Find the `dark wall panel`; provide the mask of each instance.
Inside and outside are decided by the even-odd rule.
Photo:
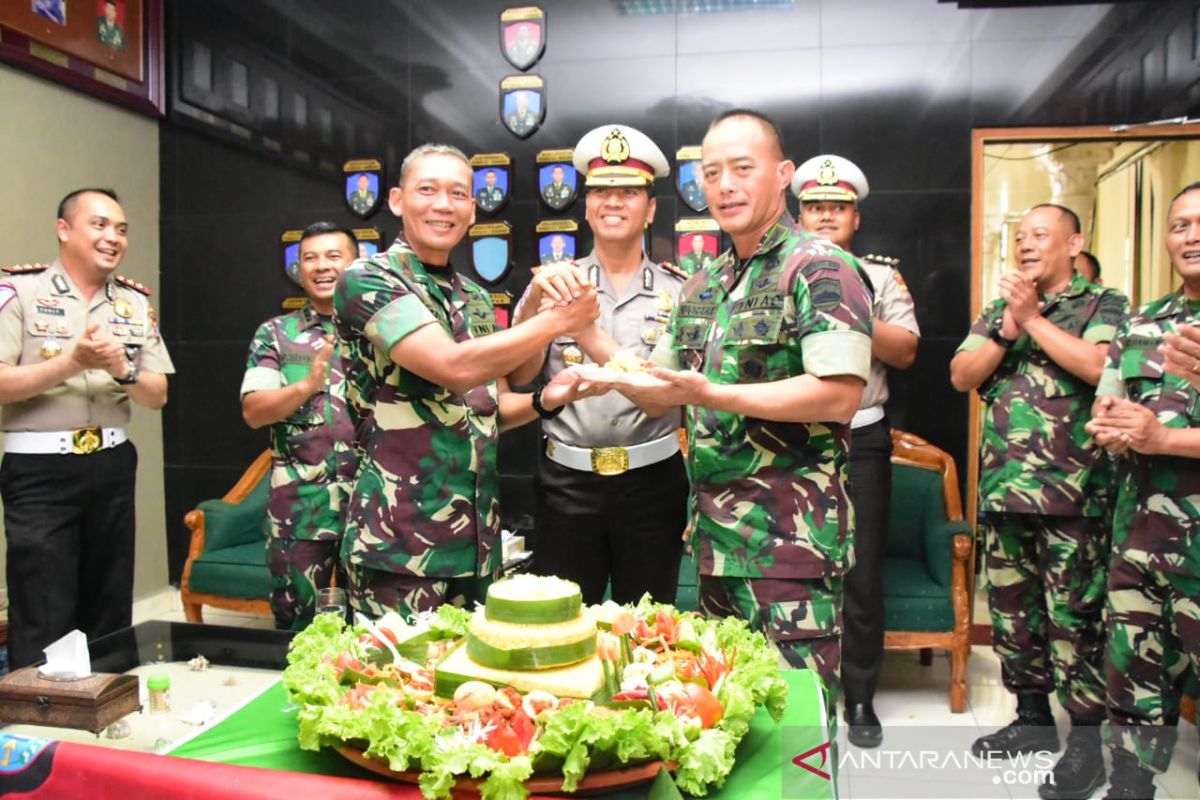
[[[492,0],[372,0],[340,5],[321,0],[212,1],[168,4],[170,115],[162,127],[162,325],[179,370],[164,418],[172,577],[178,578],[186,543],[180,518],[196,501],[222,493],[267,441],[241,422],[237,393],[250,334],[294,290],[281,272],[279,234],[321,218],[361,225],[342,202],[340,164],[346,157],[386,158],[389,183],[395,183],[402,154],[425,140],[447,141],[472,152],[503,151],[514,157],[514,197],[500,216],[514,226],[515,267],[502,288],[519,293],[537,257],[535,223],[550,216],[584,217],[582,199],[563,215],[552,215],[537,201],[534,156],[541,149],[571,147],[590,127],[609,122],[630,123],[652,136],[672,160],[677,147],[698,143],[714,114],[735,106],[760,108],[780,121],[789,154],[798,162],[825,151],[855,159],[872,182],[856,250],[897,256],[915,299],[924,336],[915,367],[892,375],[891,421],[948,449],[967,473],[967,399],[949,386],[947,365],[970,320],[970,130],[982,126],[1134,121],[1196,110],[1195,0],[972,10],[935,0],[797,0],[786,7],[758,11],[734,0],[701,4],[713,13],[676,13],[676,3],[546,1],[548,41],[543,59],[528,71],[546,79],[548,112],[543,127],[525,141],[508,134],[498,118],[498,83],[514,70],[499,51],[498,15],[509,3]],[[239,112],[222,99],[190,91],[211,109],[187,106],[188,42],[201,39],[213,49],[215,63],[245,62],[250,75],[250,107]],[[531,510],[538,441],[533,427],[504,435],[500,452],[506,521]],[[310,96],[310,118],[322,104],[341,110],[356,127],[350,144],[339,134],[323,144],[318,131],[293,120],[293,94]],[[659,187],[651,254],[669,259],[674,221],[685,211],[670,181]],[[267,120],[259,90],[267,78],[279,85],[281,119]],[[1162,75],[1143,82],[1145,51],[1162,48]],[[400,225],[384,208],[366,222],[394,237]],[[468,271],[464,247],[454,261]]]

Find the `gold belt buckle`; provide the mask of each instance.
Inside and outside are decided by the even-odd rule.
[[[591,451],[592,471],[598,475],[607,476],[622,474],[629,469],[629,457],[626,447],[613,447],[597,448]]]
[[[97,427],[74,430],[72,437],[72,452],[75,454],[90,454],[95,452],[101,448],[102,440],[101,429]]]

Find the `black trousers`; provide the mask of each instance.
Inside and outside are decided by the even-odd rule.
[[[10,666],[14,669],[42,661],[42,649],[77,627],[91,639],[127,627],[131,622],[135,536],[135,477],[138,453],[130,442],[88,455],[30,454],[6,453],[0,466],[0,497],[3,501],[7,544],[7,583],[10,601],[8,646]]]
[[[538,497],[531,569],[538,574],[554,575],[579,583],[585,603],[600,603],[611,577],[613,599],[619,603],[634,603],[647,591],[657,602],[674,603],[683,547],[681,537],[686,525],[688,484],[682,456],[677,453],[668,459],[618,475],[604,476],[569,468],[543,458],[537,481]]]
[[[891,498],[891,462],[892,445],[888,421],[884,420],[853,430],[849,461],[850,495],[855,513],[854,549],[856,563],[844,580],[843,634],[842,639],[842,682],[846,704],[869,703],[873,698],[883,658],[884,621],[883,572]]]

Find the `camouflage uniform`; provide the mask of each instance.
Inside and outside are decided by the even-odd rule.
[[[979,493],[995,651],[1001,657],[1003,684],[1011,691],[1049,694],[1056,686],[1060,702],[1076,720],[1095,722],[1103,719],[1103,633],[1101,622],[1108,540],[1105,522],[1110,478],[1109,461],[1085,430],[1095,389],[1057,364],[1029,335],[1022,335],[978,392],[986,407],[981,445]],[[1076,273],[1066,288],[1055,296],[1044,296],[1043,316],[1062,330],[1095,345],[1110,341],[1127,310],[1126,299],[1115,291],[1092,285]],[[957,351],[977,350],[999,328],[1006,304],[998,299],[983,311]]]
[[[114,22],[110,24],[107,19],[102,17],[98,20],[97,27],[97,39],[103,45],[116,50],[121,51],[125,49],[125,36],[121,27]]]
[[[694,406],[687,408],[688,467],[692,490],[690,521],[699,561],[702,607],[714,615],[735,613],[755,623],[779,644],[789,663],[814,669],[822,676],[831,697],[837,697],[842,576],[853,563],[851,543],[852,513],[846,492],[849,426],[831,423],[788,423],[768,421]],[[718,384],[773,382],[805,374],[820,377],[850,375],[866,380],[870,358],[871,302],[855,270],[853,256],[801,230],[786,213],[765,235],[753,257],[741,265],[731,250],[689,280],[651,359],[667,368],[696,370]]]
[[[1106,668],[1109,744],[1132,754],[1147,768],[1160,774],[1168,768],[1177,735],[1175,726],[1179,712],[1179,681],[1189,665],[1200,673],[1200,463],[1191,458],[1139,454],[1131,450],[1119,463],[1118,499],[1115,511],[1106,622],[1109,633]],[[1186,380],[1163,372],[1163,356],[1157,351],[1164,333],[1184,324],[1200,326],[1200,306],[1177,291],[1140,308],[1120,329],[1112,344],[1097,394],[1126,398],[1150,408],[1166,428],[1187,428],[1200,426],[1200,398]]]
[[[337,412],[327,390],[318,391],[286,419],[270,426],[272,464],[267,512],[267,560],[274,584],[270,600],[278,628],[299,630],[306,626],[313,616],[317,589],[331,585],[343,531],[340,518],[344,489],[337,484],[333,453],[334,441],[351,439],[353,431],[343,405]],[[323,338],[333,332],[332,319],[320,317],[310,303],[295,311],[270,319],[259,327],[251,344],[241,390],[243,398],[253,391],[277,389],[298,383],[309,375],[316,352],[326,345]],[[331,378],[339,374],[340,362],[332,357],[329,368]]]
[[[402,613],[433,608],[456,589],[451,579],[488,577],[500,568],[497,459],[499,387],[492,381],[459,395],[402,368],[389,357],[392,346],[426,324],[437,324],[458,342],[494,333],[496,325],[489,293],[449,268],[426,267],[401,237],[388,250],[355,263],[341,274],[335,296],[335,325],[345,371],[347,407],[354,427],[359,463],[347,509],[342,556],[347,572],[351,606],[371,614],[400,601]]]

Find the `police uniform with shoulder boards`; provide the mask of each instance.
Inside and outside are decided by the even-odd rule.
[[[130,625],[133,579],[136,452],[126,433],[131,401],[124,386],[136,382],[141,372],[171,374],[175,370],[159,333],[156,315],[149,301],[150,290],[136,281],[114,275],[87,300],[57,259],[49,265],[4,266],[0,279],[0,362],[16,367],[68,356],[90,327],[123,344],[131,375],[119,381],[103,369],[81,370],[50,390],[26,400],[5,404],[0,412],[5,454],[0,476],[8,541],[8,586],[11,599],[9,658],[14,667],[38,661],[43,647],[77,626],[92,638]]]
[[[647,591],[659,602],[675,601],[686,516],[687,482],[677,434],[681,421],[678,408],[653,419],[617,391],[602,395],[578,400],[542,419],[547,448],[539,470],[536,523],[535,569],[579,582],[586,602],[599,603],[611,578],[613,599],[621,603],[635,602]],[[620,292],[594,252],[576,262],[597,288],[602,312],[595,325],[624,349],[646,360],[663,332],[687,276],[673,265],[654,263],[646,256]],[[574,162],[587,187],[645,187],[653,198],[653,180],[669,175],[669,166],[660,149],[643,133],[624,125],[603,125],[587,133],[574,148]],[[550,345],[540,376],[547,382],[565,368],[590,361],[582,347],[570,337],[559,337]]]

